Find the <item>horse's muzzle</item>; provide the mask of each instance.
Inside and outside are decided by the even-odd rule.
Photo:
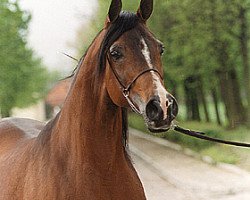
[[[178,113],[178,105],[175,99],[171,95],[167,94],[166,98],[166,102],[163,104],[161,103],[159,98],[155,97],[154,97],[147,103],[146,108],[146,112],[147,122],[148,127],[151,132],[161,132],[169,130],[170,127],[172,122],[176,117]],[[166,108],[162,108],[162,106],[166,106]],[[164,113],[164,110],[168,111],[166,112],[168,113]]]

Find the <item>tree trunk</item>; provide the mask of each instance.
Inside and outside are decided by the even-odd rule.
[[[229,123],[229,127],[234,128],[240,125],[244,124],[244,112],[241,98],[240,94],[240,90],[236,73],[235,69],[232,69],[227,72],[223,70],[217,73],[219,80],[220,84],[220,88],[222,99],[224,103],[226,109],[226,113]],[[221,68],[225,70],[225,66]]]
[[[217,93],[216,88],[212,89],[211,90],[212,97],[214,104],[215,111],[216,115],[216,118],[217,124],[221,126],[222,125],[219,109],[219,102]]]
[[[246,123],[249,128],[250,128],[250,72],[249,59],[248,40],[248,25],[247,21],[246,16],[247,13],[245,8],[241,7],[240,8],[239,16],[240,24],[240,37],[239,37],[241,53],[242,57],[243,64],[244,80],[244,84],[246,97],[247,101],[246,118]]]
[[[189,89],[185,83],[184,84],[185,98],[186,115],[186,118],[188,121],[193,119],[191,119],[192,113],[191,107],[190,104],[191,106],[191,101],[189,93]]]
[[[210,118],[207,104],[206,96],[204,90],[203,83],[201,79],[202,78],[198,78],[198,83],[197,87],[199,98],[203,106],[205,118],[206,122],[210,122]]]
[[[201,121],[199,109],[199,105],[197,93],[197,78],[195,77],[188,77],[184,82],[184,86],[186,97],[186,102],[187,114],[187,118],[188,120]]]
[[[238,116],[236,123],[239,123],[237,124],[241,125],[245,124],[246,120],[246,114],[242,101],[241,92],[240,92],[241,90],[236,70],[233,67],[229,72],[231,81],[232,89],[231,93],[233,102],[232,102],[234,106],[235,112],[236,114],[237,112],[237,118]]]

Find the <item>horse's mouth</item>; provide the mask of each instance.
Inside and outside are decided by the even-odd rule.
[[[148,122],[146,119],[146,124],[149,131],[153,133],[159,133],[166,132],[171,129],[172,122],[170,123],[166,123],[158,124],[154,122]]]
[[[153,133],[158,133],[167,132],[170,128],[171,127],[167,128],[149,128],[148,126],[148,130]]]
[[[150,120],[146,114],[144,113],[142,114],[144,121],[144,122],[148,130],[153,133],[159,133],[166,132],[170,129],[171,129],[173,123],[173,119],[170,120],[169,118],[163,119],[162,119],[155,121]]]

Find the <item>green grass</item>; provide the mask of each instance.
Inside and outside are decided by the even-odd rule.
[[[221,162],[240,165],[245,168],[250,170],[250,166],[249,162],[250,158],[250,149],[234,147],[224,145],[202,140],[188,136],[179,134],[179,133],[173,131],[169,131],[161,134],[152,134],[158,137],[161,137],[191,149],[203,155],[209,156],[217,162]],[[189,122],[177,122],[182,127],[194,130],[204,131],[208,136],[229,140],[246,142],[250,142],[250,130],[243,127],[238,129],[230,130],[219,126],[213,123]],[[129,125],[134,128],[138,129],[149,134],[151,134],[147,129],[144,123],[144,120],[139,116],[132,113],[129,117]]]
[[[200,151],[200,154],[203,155],[212,157],[214,161],[221,162],[231,164],[238,164],[240,162],[240,158],[238,154],[230,147],[223,145],[224,146],[220,146],[215,145],[208,148],[205,148]]]

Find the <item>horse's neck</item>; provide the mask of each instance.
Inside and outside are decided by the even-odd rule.
[[[61,112],[50,125],[46,126],[44,131],[39,136],[38,140],[45,152],[37,159],[44,159],[39,163],[39,167],[43,167],[44,160],[48,163],[46,172],[50,176],[54,177],[55,180],[59,179],[63,181],[59,189],[67,195],[77,196],[81,199],[145,199],[145,197],[141,183],[131,163],[126,154],[122,139],[122,110],[113,104],[106,90],[105,81],[100,77],[93,75],[93,71],[97,66],[96,59],[97,52],[90,48],[78,72]],[[54,182],[58,185],[58,180]]]
[[[71,163],[77,164],[80,166],[87,162],[98,164],[102,170],[106,170],[112,168],[112,165],[117,159],[125,161],[125,155],[122,140],[122,117],[121,108],[119,108],[112,103],[105,88],[105,83],[102,81],[96,81],[92,71],[94,70],[95,66],[89,66],[92,61],[97,59],[95,58],[88,58],[88,54],[80,67],[80,68],[71,88],[71,89],[51,134],[50,142],[52,150],[57,154],[71,158]],[[99,89],[94,89],[97,85],[94,84],[98,84]]]

